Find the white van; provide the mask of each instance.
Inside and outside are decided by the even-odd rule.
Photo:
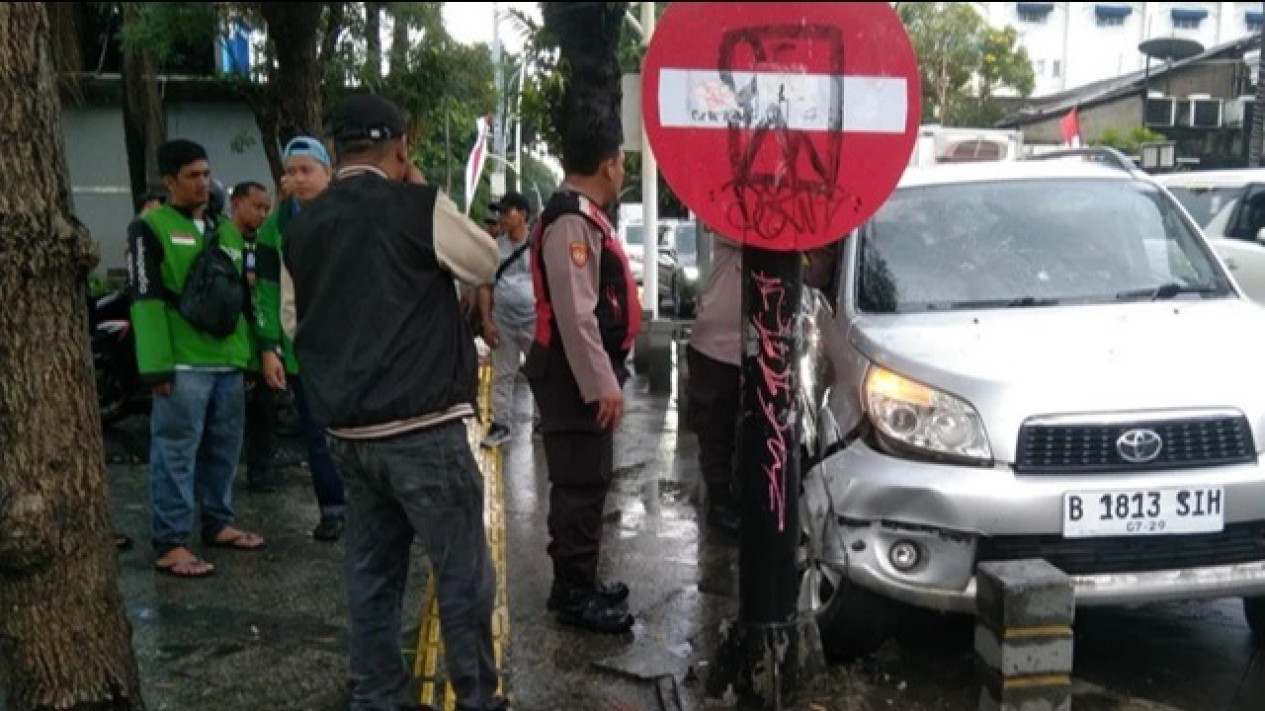
[[[956,127],[947,127],[936,125],[921,126],[908,166],[913,167],[927,167],[947,163],[1013,161],[1023,158],[1023,134],[1017,130]]]

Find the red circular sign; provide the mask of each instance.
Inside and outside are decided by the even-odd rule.
[[[670,3],[653,37],[644,65],[642,101],[646,131],[663,175],[676,193],[708,226],[742,243],[778,251],[806,250],[842,239],[872,215],[893,192],[910,159],[920,120],[920,90],[917,61],[905,29],[890,4],[883,2],[836,3],[676,2]]]

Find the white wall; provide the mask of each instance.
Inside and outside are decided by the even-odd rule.
[[[134,215],[121,110],[114,108],[68,107],[63,111],[62,122],[66,159],[72,190],[73,210],[97,244],[100,260],[99,273],[123,267],[127,228]]]
[[[248,180],[260,182],[271,188],[272,178],[253,112],[244,104],[173,104],[167,108],[167,131],[169,139],[185,138],[199,142],[207,151],[213,177],[229,189],[236,183]]]
[[[1036,79],[1035,97],[1050,94],[1143,69],[1146,59],[1137,49],[1145,39],[1174,36],[1193,39],[1208,47],[1238,39],[1252,33],[1246,21],[1247,11],[1259,12],[1263,5],[1258,2],[1069,2],[1047,3],[1053,7],[1041,23],[1020,21],[1017,2],[973,3],[989,23],[996,27],[1015,26],[1032,60]],[[1121,26],[1101,26],[1096,9],[1098,5],[1133,8]],[[1173,8],[1205,10],[1208,14],[1195,29],[1177,28],[1172,15]]]

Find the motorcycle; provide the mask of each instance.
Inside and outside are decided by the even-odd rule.
[[[150,390],[141,386],[137,367],[135,337],[130,318],[131,299],[126,289],[119,289],[89,299],[89,322],[98,401],[103,425],[113,425],[131,415],[147,411],[150,404]]]

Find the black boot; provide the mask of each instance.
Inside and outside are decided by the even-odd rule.
[[[623,634],[631,629],[635,621],[632,615],[599,593],[591,586],[560,586],[556,584],[547,606],[556,613],[560,622],[600,634]]]
[[[630,590],[626,584],[618,581],[608,582],[599,581],[594,586],[572,586],[555,581],[547,602],[547,610],[554,612],[560,610],[575,593],[576,589],[584,589],[601,597],[608,605],[615,606],[623,603],[629,598]]]
[[[623,603],[628,599],[630,592],[629,588],[625,583],[618,581],[607,582],[599,581],[595,584],[595,591],[608,603],[612,605],[618,605]]]

